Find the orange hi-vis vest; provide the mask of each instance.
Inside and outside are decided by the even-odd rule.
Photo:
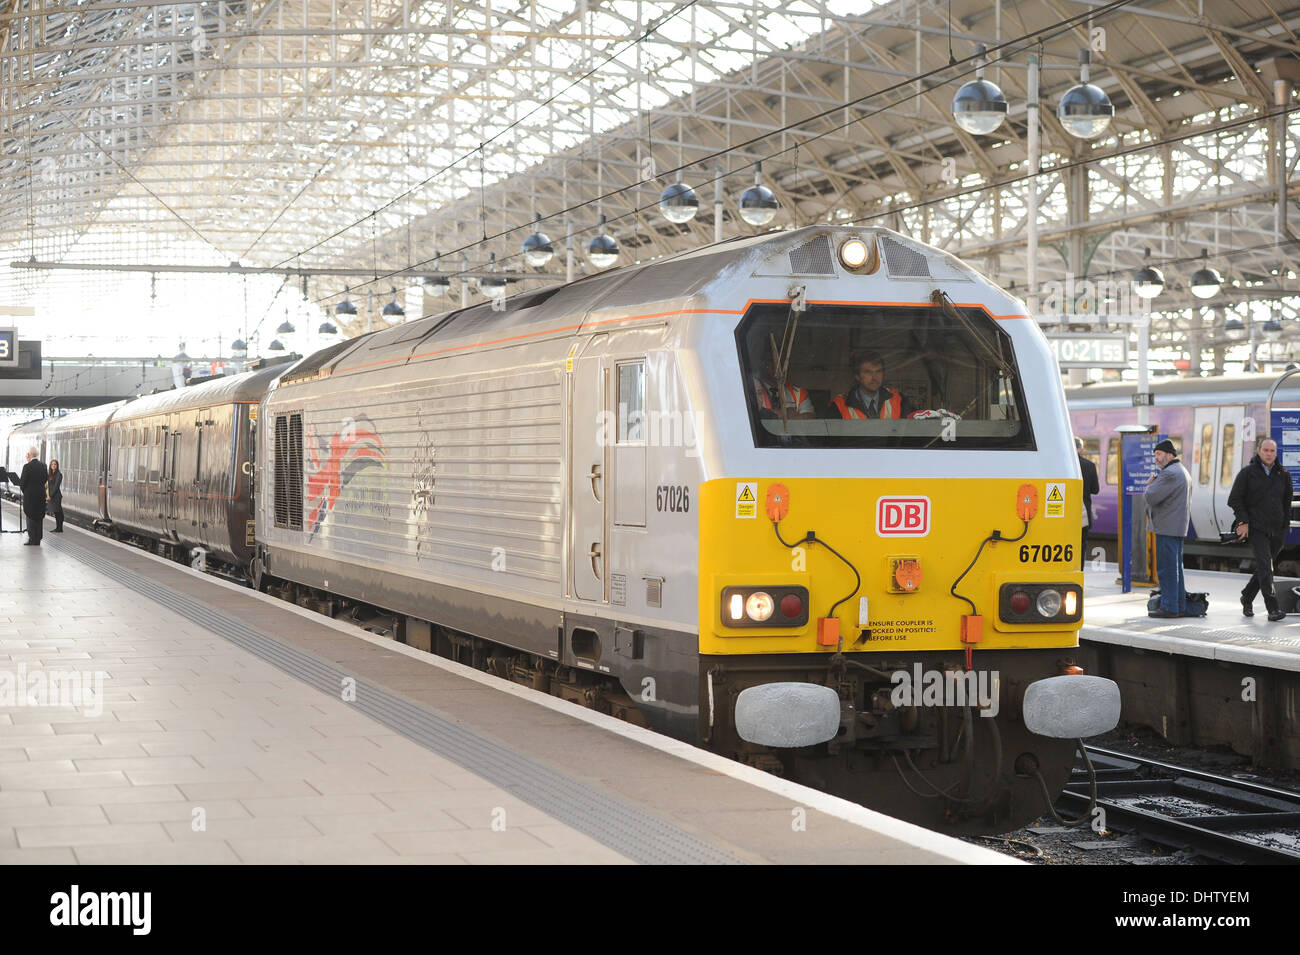
[[[881,404],[879,418],[884,419],[899,418],[901,414],[901,395],[892,389],[885,388],[881,391],[888,394],[888,398]],[[859,409],[848,405],[846,399],[846,395],[837,395],[831,402],[843,419],[868,419],[868,415]]]
[[[807,390],[786,382],[784,386],[790,407],[797,412],[801,404],[806,401],[810,401],[810,394]],[[772,411],[780,410],[774,407],[767,389],[758,378],[754,378],[755,392],[761,407],[765,410]]]

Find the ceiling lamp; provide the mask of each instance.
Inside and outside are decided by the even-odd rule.
[[[285,320],[276,328],[276,334],[281,335],[287,335],[295,333],[295,327],[288,321],[287,308],[285,314]]]
[[[1222,277],[1218,271],[1208,266],[1208,251],[1204,249],[1201,252],[1201,267],[1194,272],[1190,279],[1190,287],[1193,295],[1201,299],[1209,299],[1218,294],[1223,283]]]
[[[773,220],[780,205],[773,192],[762,184],[761,162],[755,164],[755,184],[743,193],[739,201],[739,210],[741,218],[747,223],[756,227],[765,226]]]
[[[1135,274],[1133,282],[1134,292],[1143,299],[1151,299],[1160,294],[1165,285],[1164,277],[1160,269],[1154,267],[1149,264],[1150,249],[1146,248],[1144,258],[1144,265]]]
[[[1266,338],[1270,340],[1276,340],[1281,337],[1283,330],[1283,326],[1281,322],[1275,318],[1273,318],[1263,324],[1262,330]]]
[[[383,307],[381,315],[386,319],[394,321],[404,318],[405,313],[401,306],[397,303],[395,288],[389,287],[393,297],[391,301]]]
[[[1247,330],[1243,322],[1238,318],[1233,317],[1227,320],[1224,325],[1224,333],[1227,338],[1234,341],[1238,341],[1246,337]]]
[[[665,188],[661,194],[658,205],[660,212],[667,221],[674,224],[683,224],[692,220],[697,213],[700,205],[698,196],[694,189],[680,180]]]
[[[1099,87],[1090,83],[1090,53],[1087,49],[1079,51],[1080,83],[1068,90],[1063,96],[1058,106],[1057,115],[1066,131],[1077,138],[1087,140],[1097,138],[1107,130],[1114,116],[1115,109],[1106,93]]]
[[[1002,124],[1008,113],[1008,102],[1001,89],[996,84],[984,79],[986,46],[982,44],[976,46],[976,78],[966,83],[957,92],[952,103],[952,114],[957,125],[966,132],[978,135],[987,135],[993,132]]]
[[[497,274],[496,253],[491,253],[489,261],[489,273],[479,277],[477,284],[480,292],[490,299],[501,299],[505,294],[507,282],[506,277]]]
[[[524,239],[522,246],[522,251],[525,261],[529,266],[540,269],[546,267],[554,257],[555,251],[551,239],[540,230],[540,215],[534,213],[534,232]]]
[[[588,245],[587,254],[592,265],[598,269],[605,269],[613,266],[616,262],[620,253],[619,243],[605,231],[606,217],[602,214],[599,219],[600,232]]]
[[[318,327],[318,334],[324,336],[330,336],[338,334],[338,328],[333,324],[327,320]]]
[[[268,347],[270,351],[285,351],[285,347],[278,339],[272,341]]]
[[[344,297],[335,307],[334,311],[336,316],[349,317],[353,317],[357,315],[357,309],[350,301],[348,297],[350,289],[345,286]]]
[[[247,357],[247,347],[246,342],[242,339],[236,338],[231,344],[231,349],[232,357],[239,359]]]

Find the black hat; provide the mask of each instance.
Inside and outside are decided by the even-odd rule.
[[[1171,440],[1166,439],[1161,441],[1155,446],[1154,450],[1158,451],[1162,451],[1169,454],[1176,455],[1177,452]]]

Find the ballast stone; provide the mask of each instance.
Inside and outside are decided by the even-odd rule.
[[[838,734],[841,721],[841,707],[838,693],[832,688],[808,683],[783,682],[764,684],[744,689],[737,698],[735,709],[735,724],[737,732],[742,739],[755,744],[783,748],[801,748],[830,740]]]
[[[1121,699],[1119,687],[1115,682],[1102,677],[1085,675],[1070,675],[1046,678],[1030,684],[1025,693],[1022,710],[1025,727],[1033,733],[1052,738],[1085,738],[1108,732],[1118,724],[1121,712]]]

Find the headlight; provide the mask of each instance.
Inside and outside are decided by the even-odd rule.
[[[1038,611],[1043,617],[1050,618],[1057,616],[1061,609],[1062,603],[1061,595],[1055,590],[1047,589],[1040,593],[1036,602]]]
[[[867,243],[858,238],[850,238],[843,242],[839,249],[840,259],[845,268],[855,271],[861,269],[867,262],[870,256],[870,252]]]
[[[806,587],[771,584],[754,586],[729,586],[722,588],[720,606],[721,625],[725,628],[801,628],[809,622],[808,591]]]
[[[1061,582],[1018,582],[1000,584],[998,599],[998,616],[1003,622],[1023,625],[1075,623],[1081,620],[1083,603],[1081,587],[1077,584]]]
[[[761,591],[750,594],[745,603],[745,612],[747,617],[756,622],[762,622],[768,620],[772,615],[774,608],[774,602],[770,594]]]

